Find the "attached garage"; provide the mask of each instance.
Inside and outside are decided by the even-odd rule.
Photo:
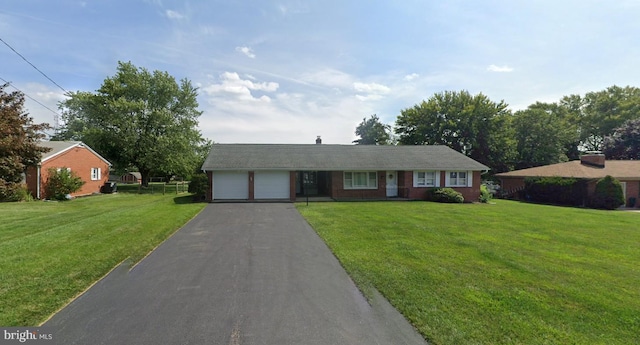
[[[212,200],[247,200],[249,197],[249,180],[247,171],[213,171],[213,183]]]
[[[290,171],[255,171],[254,176],[254,199],[290,199]]]

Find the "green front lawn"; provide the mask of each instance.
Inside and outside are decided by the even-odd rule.
[[[326,242],[365,294],[373,288],[378,290],[413,323],[426,339],[435,344],[640,344],[640,213],[592,210],[529,204],[498,200],[493,204],[442,204],[422,202],[374,202],[297,204],[298,209]]]
[[[160,194],[146,195],[120,194],[94,196],[61,202],[0,203],[0,326],[22,326],[37,325],[121,262],[128,259],[135,263],[198,213],[206,205],[189,203],[191,195]]]

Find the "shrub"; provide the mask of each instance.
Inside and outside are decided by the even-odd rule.
[[[69,171],[65,167],[58,170],[55,168],[51,168],[48,170],[49,176],[44,187],[47,198],[57,200],[66,200],[68,195],[79,190],[83,186],[85,182],[73,172]]]
[[[586,195],[586,182],[575,178],[553,177],[530,177],[525,179],[525,187],[524,192],[528,200],[535,202],[577,206],[583,205]]]
[[[18,191],[17,195],[18,201],[22,201],[29,202],[34,201],[34,198],[31,193],[28,189],[26,185],[23,184]]]
[[[192,176],[190,183],[189,182],[188,192],[194,194],[194,199],[202,199],[205,195],[208,189],[208,179],[207,175],[203,173],[199,173]]]
[[[592,207],[602,209],[612,210],[625,204],[624,196],[620,182],[616,179],[608,175],[601,179],[596,183],[595,192],[592,201]]]
[[[15,183],[8,183],[1,178],[0,179],[0,201],[4,202],[15,201],[19,201],[19,184]]]
[[[433,188],[426,191],[426,200],[431,201],[445,203],[460,203],[464,202],[464,198],[461,193],[458,192],[451,188]]]
[[[34,199],[27,187],[24,183],[0,183],[0,203],[5,201],[9,202],[26,201],[33,201]]]
[[[492,199],[493,195],[491,191],[489,189],[485,184],[482,184],[480,187],[480,194],[479,201],[482,203],[487,203]]]

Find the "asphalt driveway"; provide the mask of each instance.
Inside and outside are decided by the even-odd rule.
[[[250,204],[210,204],[200,214],[133,268],[120,266],[84,294],[45,323],[59,344],[361,344],[426,344],[423,340],[399,313],[379,297],[368,303],[329,250],[291,204]]]

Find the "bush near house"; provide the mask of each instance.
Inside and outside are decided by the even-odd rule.
[[[560,177],[529,177],[525,179],[525,187],[524,192],[526,196],[527,200],[535,202],[561,205],[576,206],[583,205],[586,197],[587,190],[585,181],[580,179]]]
[[[458,192],[451,188],[433,188],[426,191],[426,200],[431,201],[445,203],[464,203],[464,198],[461,193]]]
[[[206,194],[208,189],[208,179],[207,174],[201,173],[193,176],[192,177],[188,188],[188,192],[194,194],[194,199],[202,200]]]
[[[607,176],[599,180],[596,185],[591,207],[602,209],[612,210],[625,204],[625,202],[621,184],[618,180],[608,175]]]
[[[480,196],[479,201],[482,203],[488,203],[493,197],[493,195],[488,186],[484,184],[483,183],[480,187]]]
[[[61,200],[66,200],[68,195],[79,190],[83,186],[85,182],[73,172],[68,170],[67,168],[49,168],[49,177],[45,185],[45,192],[48,199]]]

